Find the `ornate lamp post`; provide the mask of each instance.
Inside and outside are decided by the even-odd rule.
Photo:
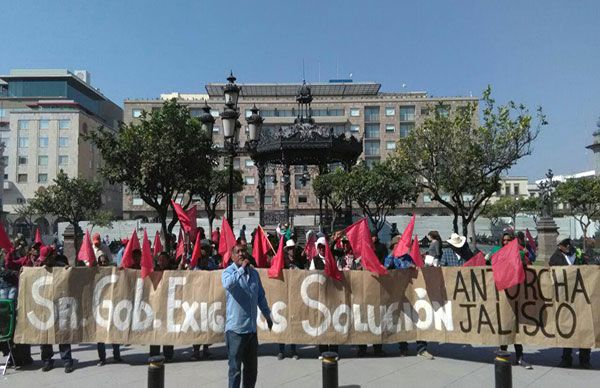
[[[225,109],[221,115],[225,140],[224,146],[228,153],[229,157],[229,188],[227,206],[227,219],[230,225],[233,226],[233,167],[234,161],[237,151],[237,143],[239,111],[237,105],[241,88],[234,83],[236,79],[231,72],[227,79],[228,83],[224,88]]]

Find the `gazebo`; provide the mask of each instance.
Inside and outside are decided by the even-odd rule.
[[[247,143],[247,149],[258,170],[259,206],[260,225],[274,223],[275,219],[265,219],[265,174],[268,168],[276,169],[281,168],[285,199],[283,217],[284,221],[289,222],[290,218],[289,200],[291,187],[290,166],[303,166],[303,184],[310,179],[308,166],[317,166],[320,174],[327,173],[330,164],[340,163],[347,172],[356,163],[363,150],[362,140],[350,135],[334,133],[334,128],[315,124],[311,111],[311,103],[313,99],[310,87],[304,82],[298,91],[296,99],[298,106],[298,114],[293,125],[276,128],[263,129],[257,134],[256,139]],[[248,120],[262,120],[258,114],[258,110],[255,105]],[[320,198],[320,214],[319,223],[323,225],[322,200]]]

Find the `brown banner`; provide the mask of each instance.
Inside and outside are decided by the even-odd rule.
[[[505,292],[496,292],[490,267],[456,267],[390,271],[390,275],[379,277],[360,271],[345,272],[343,282],[332,281],[320,271],[285,270],[281,279],[268,279],[265,270],[259,270],[275,324],[270,333],[262,316],[258,318],[259,336],[262,342],[309,344],[363,344],[421,340],[454,343],[497,345],[513,343],[532,344],[550,347],[597,347],[600,341],[600,266],[527,269],[526,283]],[[65,269],[26,268],[20,278],[16,342],[37,344],[50,343],[84,343],[173,344],[185,345],[222,342],[225,317],[225,296],[221,281],[221,271],[170,271],[154,273],[143,281],[139,271],[110,268],[73,268]]]

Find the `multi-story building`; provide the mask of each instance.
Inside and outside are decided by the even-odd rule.
[[[102,162],[99,152],[81,136],[100,126],[115,130],[123,117],[122,109],[106,97],[97,89],[91,86],[89,73],[85,71],[51,70],[11,70],[10,75],[0,76],[0,141],[6,146],[2,162],[5,167],[3,190],[3,209],[7,216],[8,226],[27,235],[30,230],[27,225],[29,221],[16,216],[16,207],[26,203],[40,187],[50,185],[61,170],[70,176],[101,179],[97,172]],[[103,205],[117,216],[122,215],[122,190],[120,185],[110,185],[104,182]],[[47,235],[55,232],[54,224],[57,220],[42,216],[33,221]]]
[[[394,151],[398,140],[408,134],[433,109],[439,109],[443,112],[478,101],[476,97],[433,97],[424,92],[401,92],[385,93],[380,91],[381,84],[369,82],[333,82],[311,84],[312,97],[312,116],[317,124],[333,127],[336,133],[347,133],[363,139],[363,159],[369,164],[383,160]],[[241,84],[242,90],[238,105],[242,127],[247,128],[245,118],[250,116],[252,105],[257,106],[264,121],[263,128],[276,128],[292,124],[298,113],[295,99],[301,84]],[[187,105],[192,115],[199,116],[205,101],[212,107],[212,113],[217,119],[213,131],[213,142],[223,147],[224,139],[219,114],[223,107],[223,83],[206,84],[206,94],[188,94],[174,93],[161,95],[158,100],[136,99],[126,100],[124,106],[124,123],[136,123],[143,112],[159,108],[166,99],[175,98],[182,104]],[[234,160],[234,167],[240,169],[244,177],[245,189],[234,198],[234,209],[237,217],[246,216],[258,216],[257,171],[249,156],[240,156]],[[309,180],[305,185],[302,180],[303,166],[298,166],[292,171],[293,179],[290,200],[290,207],[296,215],[318,214],[318,203]],[[279,173],[274,169],[268,169],[266,180],[265,211],[280,209],[285,199]],[[125,189],[123,206],[124,218],[152,219],[155,212],[133,193]],[[417,203],[417,211],[423,213],[446,214],[445,209],[421,195]],[[412,213],[412,206],[407,204],[405,208],[398,209],[397,214]],[[241,130],[240,143],[244,144],[247,139],[247,130]]]

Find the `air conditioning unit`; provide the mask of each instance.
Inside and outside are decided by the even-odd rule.
[[[91,77],[90,73],[86,70],[75,70],[74,73],[75,76],[79,78],[86,83],[86,84],[91,85]]]

